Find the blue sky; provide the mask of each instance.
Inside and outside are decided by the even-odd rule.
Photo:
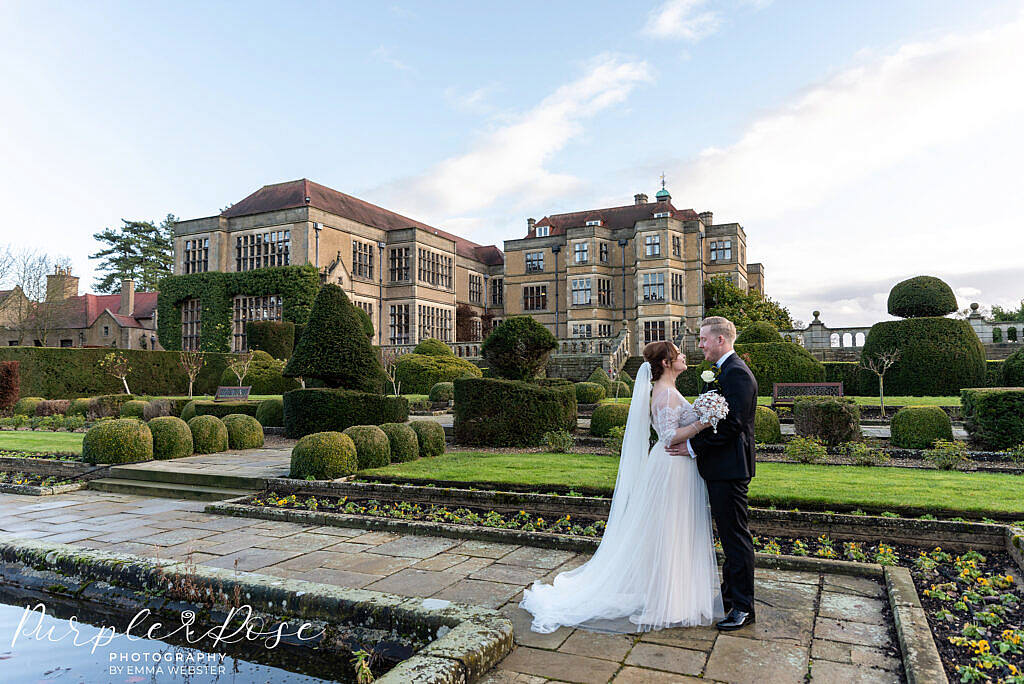
[[[827,324],[867,324],[884,317],[885,294],[896,280],[923,272],[949,279],[963,302],[1010,305],[1024,296],[1022,158],[1024,154],[1024,5],[1020,2],[820,2],[663,0],[649,3],[551,2],[483,3],[89,3],[7,2],[0,5],[0,242],[71,257],[76,272],[91,282],[92,233],[123,218],[159,218],[170,211],[185,219],[209,215],[265,184],[306,177],[488,244],[522,236],[527,217],[631,202],[634,192],[654,193],[663,170],[676,206],[715,211],[716,221],[739,221],[747,230],[750,260],[765,262],[769,292],[805,321],[818,308]]]

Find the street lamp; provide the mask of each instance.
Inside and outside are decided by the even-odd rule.
[[[313,222],[313,228],[315,235],[315,267],[319,273],[319,244],[320,232],[322,228],[322,224],[318,222]]]
[[[377,244],[379,252],[378,266],[379,288],[378,326],[377,324],[378,334],[378,346],[382,346],[382,335],[383,305],[383,270],[384,272],[383,250],[385,246],[385,242],[379,240]]]
[[[628,240],[624,238],[618,240],[618,244],[622,249],[622,311],[623,321],[626,322],[626,251],[625,249],[628,244]]]
[[[699,270],[699,305],[701,314],[699,319],[703,320],[705,316],[704,281],[704,253],[703,244],[706,233],[702,230],[698,230],[698,248],[699,258],[698,262]]]

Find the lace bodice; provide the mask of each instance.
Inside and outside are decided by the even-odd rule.
[[[657,434],[659,442],[668,447],[677,428],[685,426],[697,420],[697,416],[689,402],[675,388],[669,389],[656,389],[651,401],[651,423]]]

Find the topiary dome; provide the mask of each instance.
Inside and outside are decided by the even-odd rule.
[[[487,361],[492,373],[499,377],[514,380],[532,380],[546,366],[549,356],[557,347],[557,341],[550,331],[531,316],[515,316],[502,321],[482,344],[481,353]]]
[[[448,344],[435,338],[426,338],[417,344],[412,353],[418,354],[440,356],[453,356],[454,354]]]
[[[944,316],[957,311],[957,301],[950,286],[938,278],[930,276],[917,276],[896,284],[890,292],[888,300],[888,312],[892,315],[905,318]]]
[[[762,321],[757,321],[744,328],[738,335],[736,339],[736,343],[775,343],[784,341],[780,333],[769,323]]]

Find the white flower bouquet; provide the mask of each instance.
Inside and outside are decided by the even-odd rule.
[[[718,422],[726,418],[729,412],[729,407],[725,397],[713,390],[699,395],[694,402],[693,407],[700,421],[710,423],[716,435]]]

